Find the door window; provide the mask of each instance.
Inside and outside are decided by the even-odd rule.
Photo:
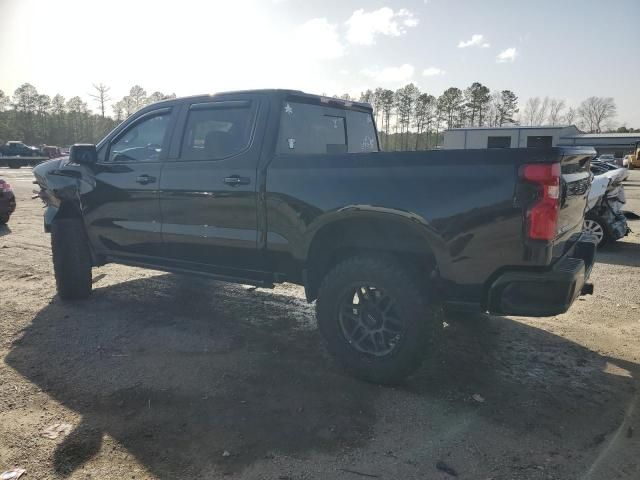
[[[170,112],[166,112],[146,118],[135,124],[131,127],[111,145],[109,155],[109,161],[114,162],[149,161],[158,160],[162,150],[166,134],[170,116]]]
[[[253,124],[254,112],[250,102],[219,102],[219,106],[214,103],[207,107],[207,104],[197,105],[189,113],[183,138],[180,160],[213,160],[225,158],[239,153],[249,146]]]

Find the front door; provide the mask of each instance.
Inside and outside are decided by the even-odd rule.
[[[256,170],[261,147],[259,139],[255,138],[256,124],[265,112],[261,111],[259,97],[239,96],[220,100],[191,104],[179,127],[181,131],[179,152],[164,163],[160,185],[160,200],[162,220],[162,233],[168,259],[186,268],[206,269],[216,273],[232,276],[261,276],[257,246],[258,235]]]
[[[106,151],[100,155],[100,161],[92,167],[95,185],[92,191],[83,197],[83,206],[87,232],[98,253],[117,256],[158,257],[162,255],[161,223],[158,193],[162,162],[168,148],[169,125],[172,115],[171,108],[163,108],[145,114],[135,119],[105,146]]]

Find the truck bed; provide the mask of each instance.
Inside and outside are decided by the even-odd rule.
[[[436,258],[440,275],[452,298],[480,299],[489,279],[501,269],[513,267],[548,267],[564,254],[580,236],[589,180],[589,161],[594,152],[590,149],[558,147],[550,149],[455,150],[328,155],[320,157],[312,155],[285,155],[277,157],[271,162],[266,182],[269,250],[281,266],[303,261],[312,240],[323,225],[338,216],[347,219],[368,212],[373,217],[401,218],[413,226],[431,247]],[[527,240],[523,226],[525,221],[520,189],[519,170],[523,164],[561,162],[564,200],[559,215],[559,233],[552,243]]]

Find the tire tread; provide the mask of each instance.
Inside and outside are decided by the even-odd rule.
[[[367,381],[383,384],[397,384],[421,366],[427,353],[433,352],[433,348],[428,348],[428,341],[434,339],[438,331],[435,311],[428,301],[426,287],[409,268],[405,267],[391,255],[370,255],[366,254],[353,256],[339,263],[324,277],[319,289],[316,309],[319,327],[328,349],[350,374]],[[387,289],[394,289],[402,296],[401,300],[411,313],[409,320],[409,331],[399,352],[380,360],[360,354],[347,345],[338,329],[334,302],[339,302],[340,285],[344,285],[346,279],[363,274],[383,280]]]
[[[83,225],[80,219],[72,218],[68,219],[59,219],[53,222],[51,228],[51,239],[53,264],[58,294],[62,300],[74,300],[85,299],[89,297],[92,289],[91,262],[91,256]]]

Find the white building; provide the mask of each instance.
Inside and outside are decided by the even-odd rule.
[[[537,126],[533,127],[520,126],[500,127],[479,127],[457,128],[451,129],[444,132],[444,149],[475,149],[498,148],[542,148],[555,146],[560,144],[560,139],[574,136],[581,133],[577,127],[572,126],[554,127]]]
[[[574,125],[568,126],[537,126],[479,127],[457,128],[451,129],[444,132],[444,149],[476,149],[499,148],[544,148],[556,146],[584,146],[596,148],[598,154],[611,153],[617,158],[621,158],[625,155],[634,151],[640,143],[640,133],[612,133],[586,134],[582,132]]]

